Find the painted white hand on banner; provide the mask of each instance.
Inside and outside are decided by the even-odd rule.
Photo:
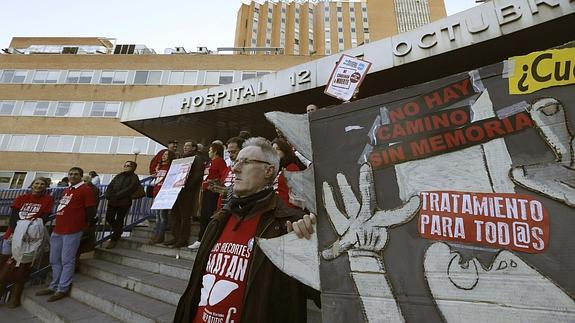
[[[335,202],[333,191],[328,183],[323,182],[323,193],[326,210],[333,225],[340,238],[329,248],[321,252],[322,256],[327,260],[336,258],[342,253],[351,249],[355,249],[376,252],[383,250],[388,239],[387,232],[390,227],[409,221],[418,211],[420,204],[420,196],[413,196],[407,202],[398,208],[390,210],[377,210],[372,170],[370,164],[364,164],[360,169],[359,181],[360,199],[358,200],[343,174],[337,174],[338,185],[341,192],[346,212],[341,212]]]
[[[360,168],[359,181],[359,200],[355,195],[343,174],[337,174],[338,185],[342,195],[345,212],[341,212],[335,202],[333,190],[327,183],[323,182],[323,194],[325,206],[329,218],[339,237],[330,248],[322,251],[322,257],[327,260],[335,259],[343,253],[348,252],[351,274],[361,300],[367,322],[400,322],[404,321],[402,313],[393,293],[392,286],[388,283],[384,266],[382,251],[385,247],[388,239],[388,229],[393,226],[405,223],[412,219],[420,207],[420,196],[413,196],[404,204],[398,208],[390,210],[377,210],[376,199],[372,170],[370,164],[365,164]]]

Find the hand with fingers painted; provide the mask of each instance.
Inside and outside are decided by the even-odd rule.
[[[330,220],[339,237],[330,248],[322,251],[323,258],[327,260],[337,258],[340,254],[353,249],[376,252],[383,250],[387,241],[389,228],[410,221],[419,209],[420,201],[419,196],[413,196],[403,205],[397,209],[387,210],[379,210],[376,205],[374,184],[372,170],[370,164],[365,164],[360,168],[359,181],[360,200],[355,195],[343,174],[337,174],[337,179],[346,212],[342,212],[336,204],[331,186],[327,183],[323,182],[323,192],[326,210]]]
[[[287,228],[288,233],[294,231],[298,238],[304,238],[304,237],[308,240],[310,239],[312,234],[315,232],[314,227],[317,221],[315,214],[311,213],[303,216],[303,218],[293,223],[289,221],[286,222]]]
[[[372,170],[370,164],[365,164],[360,167],[359,182],[359,197],[354,193],[345,176],[341,173],[337,174],[337,180],[344,206],[345,212],[336,205],[333,188],[327,183],[323,182],[323,193],[325,206],[329,221],[333,226],[338,235],[338,239],[328,248],[321,252],[321,256],[328,261],[347,253],[351,269],[350,273],[361,299],[367,322],[378,322],[385,316],[385,321],[398,322],[404,321],[400,308],[395,299],[392,286],[388,284],[382,250],[384,249],[388,239],[388,229],[409,222],[416,214],[420,206],[420,196],[414,196],[398,208],[389,210],[379,210],[376,204],[376,197]],[[375,275],[381,275],[381,279],[374,279]]]

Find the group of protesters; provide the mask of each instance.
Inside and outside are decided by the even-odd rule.
[[[30,187],[30,191],[17,197],[12,204],[9,224],[2,240],[2,254],[0,258],[0,296],[8,284],[13,284],[7,306],[11,308],[20,306],[20,300],[24,285],[28,279],[34,264],[42,261],[42,255],[49,239],[49,259],[52,270],[52,280],[50,284],[50,302],[60,299],[68,295],[74,272],[78,263],[78,253],[93,250],[95,242],[95,232],[96,210],[99,198],[99,188],[91,182],[100,180],[96,174],[84,176],[84,171],[78,167],[71,167],[65,180],[67,185],[63,192],[56,210],[56,224],[49,238],[45,225],[53,209],[54,199],[47,191],[50,185],[50,179],[42,177],[34,179]]]
[[[188,141],[184,143],[182,153],[178,152],[178,141],[174,140],[170,141],[167,148],[157,153],[150,163],[150,174],[155,178],[152,182],[154,199],[162,187],[172,161],[178,158],[195,157],[186,182],[173,207],[156,211],[156,220],[150,244],[162,243],[177,249],[186,246],[193,250],[198,249],[201,244],[202,237],[213,214],[227,204],[233,193],[234,174],[232,168],[245,141],[251,137],[248,131],[242,131],[239,135],[228,139],[225,144],[220,140],[215,140],[209,145],[207,155],[203,151],[203,145]],[[283,171],[300,171],[305,169],[306,165],[296,155],[294,149],[278,130],[279,136],[272,141],[272,145],[280,161],[279,171],[273,183],[274,190],[283,201],[290,207],[294,207],[299,204],[290,199],[289,190]],[[191,216],[199,218],[200,228],[197,241],[189,245]],[[168,240],[165,233],[169,228],[173,238]],[[115,243],[111,241],[106,247],[114,248]]]
[[[300,237],[308,238],[313,231],[314,214],[304,215],[303,205],[291,199],[284,171],[303,171],[309,161],[297,157],[295,150],[278,130],[278,137],[271,142],[261,137],[251,137],[247,130],[227,140],[226,144],[219,140],[213,141],[205,153],[203,145],[186,141],[180,154],[177,140],[170,141],[167,148],[157,153],[150,163],[149,171],[153,179],[148,195],[156,198],[163,185],[172,162],[179,158],[194,157],[188,176],[173,206],[169,209],[156,211],[154,234],[149,243],[162,243],[173,248],[187,247],[198,252],[188,288],[180,300],[175,321],[188,321],[222,310],[222,306],[212,306],[198,302],[200,291],[205,299],[202,278],[207,270],[207,261],[219,251],[213,246],[217,243],[232,243],[253,250],[255,236],[269,238],[293,231]],[[95,240],[96,211],[99,199],[99,175],[93,171],[83,179],[84,171],[77,166],[69,170],[66,182],[57,186],[66,186],[56,211],[56,224],[50,237],[50,263],[52,270],[52,279],[48,287],[35,292],[37,296],[49,296],[48,303],[68,296],[77,262],[79,252],[93,249]],[[8,282],[14,282],[9,307],[20,306],[20,298],[24,284],[30,273],[31,265],[41,253],[43,242],[49,238],[44,225],[55,201],[45,190],[50,184],[46,178],[38,178],[33,181],[30,192],[15,199],[9,228],[4,238],[12,241],[11,252],[4,252],[0,264],[0,296]],[[306,295],[318,301],[318,296],[293,279],[287,279],[264,255],[262,260],[244,259],[262,264],[266,279],[260,283],[273,285],[274,289],[292,291],[299,295],[282,304],[280,311],[256,309],[259,297],[266,294],[270,300],[274,290],[259,292],[249,297],[240,294],[248,290],[250,279],[237,281],[240,287],[228,305],[236,311],[228,318],[238,321],[240,317],[258,320],[278,319],[283,313],[290,313],[287,318],[302,319]],[[111,239],[104,248],[114,248],[122,235],[124,219],[142,186],[135,172],[137,165],[135,161],[125,161],[123,172],[115,176],[107,187],[104,196],[107,200],[106,220],[112,229]],[[191,218],[199,214],[200,230],[197,241],[189,245]],[[170,228],[173,238],[166,241],[165,233]],[[83,240],[90,241],[87,248],[80,247]],[[239,310],[243,305],[251,309],[243,313]],[[274,231],[266,230],[275,222]]]

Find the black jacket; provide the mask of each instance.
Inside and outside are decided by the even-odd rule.
[[[132,202],[132,194],[138,189],[139,185],[139,178],[135,173],[131,172],[122,172],[114,177],[106,189],[104,194],[106,199],[109,200],[109,205],[116,206],[130,206]]]
[[[312,298],[319,304],[319,293],[280,271],[265,255],[260,248],[256,246],[251,260],[244,297],[240,322],[307,322],[307,298]],[[182,296],[179,302],[174,319],[175,323],[186,322],[191,322],[195,316],[201,293],[203,275],[212,249],[222,233],[231,214],[228,210],[222,209],[214,214],[203,236],[201,246],[197,253],[187,289]],[[274,238],[287,233],[286,220],[296,221],[302,217],[303,213],[298,210],[289,208],[279,199],[275,193],[271,194],[259,201],[247,217],[257,214],[263,214],[257,228],[255,237],[266,238]]]

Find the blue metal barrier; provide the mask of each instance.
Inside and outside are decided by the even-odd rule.
[[[123,231],[130,231],[133,227],[150,218],[156,217],[154,213],[150,208],[154,199],[146,196],[139,199],[133,200],[131,209],[125,217]],[[106,223],[105,217],[107,208],[107,201],[103,195],[108,185],[99,185],[100,193],[96,215],[96,247],[111,238],[111,227]],[[0,217],[5,217],[9,218],[11,211],[11,206],[15,198],[30,191],[30,189],[8,189],[4,190],[0,190]],[[51,215],[45,224],[50,232],[52,231],[56,210],[65,188],[64,187],[49,188],[48,192],[54,199],[54,206]],[[43,284],[50,268],[50,265],[42,267],[38,266],[34,272],[30,276],[29,280],[32,285]],[[150,184],[153,178],[152,176],[139,180],[145,191]],[[11,284],[0,297],[0,304],[5,303],[9,296]],[[0,235],[0,247],[3,242],[3,235]]]

